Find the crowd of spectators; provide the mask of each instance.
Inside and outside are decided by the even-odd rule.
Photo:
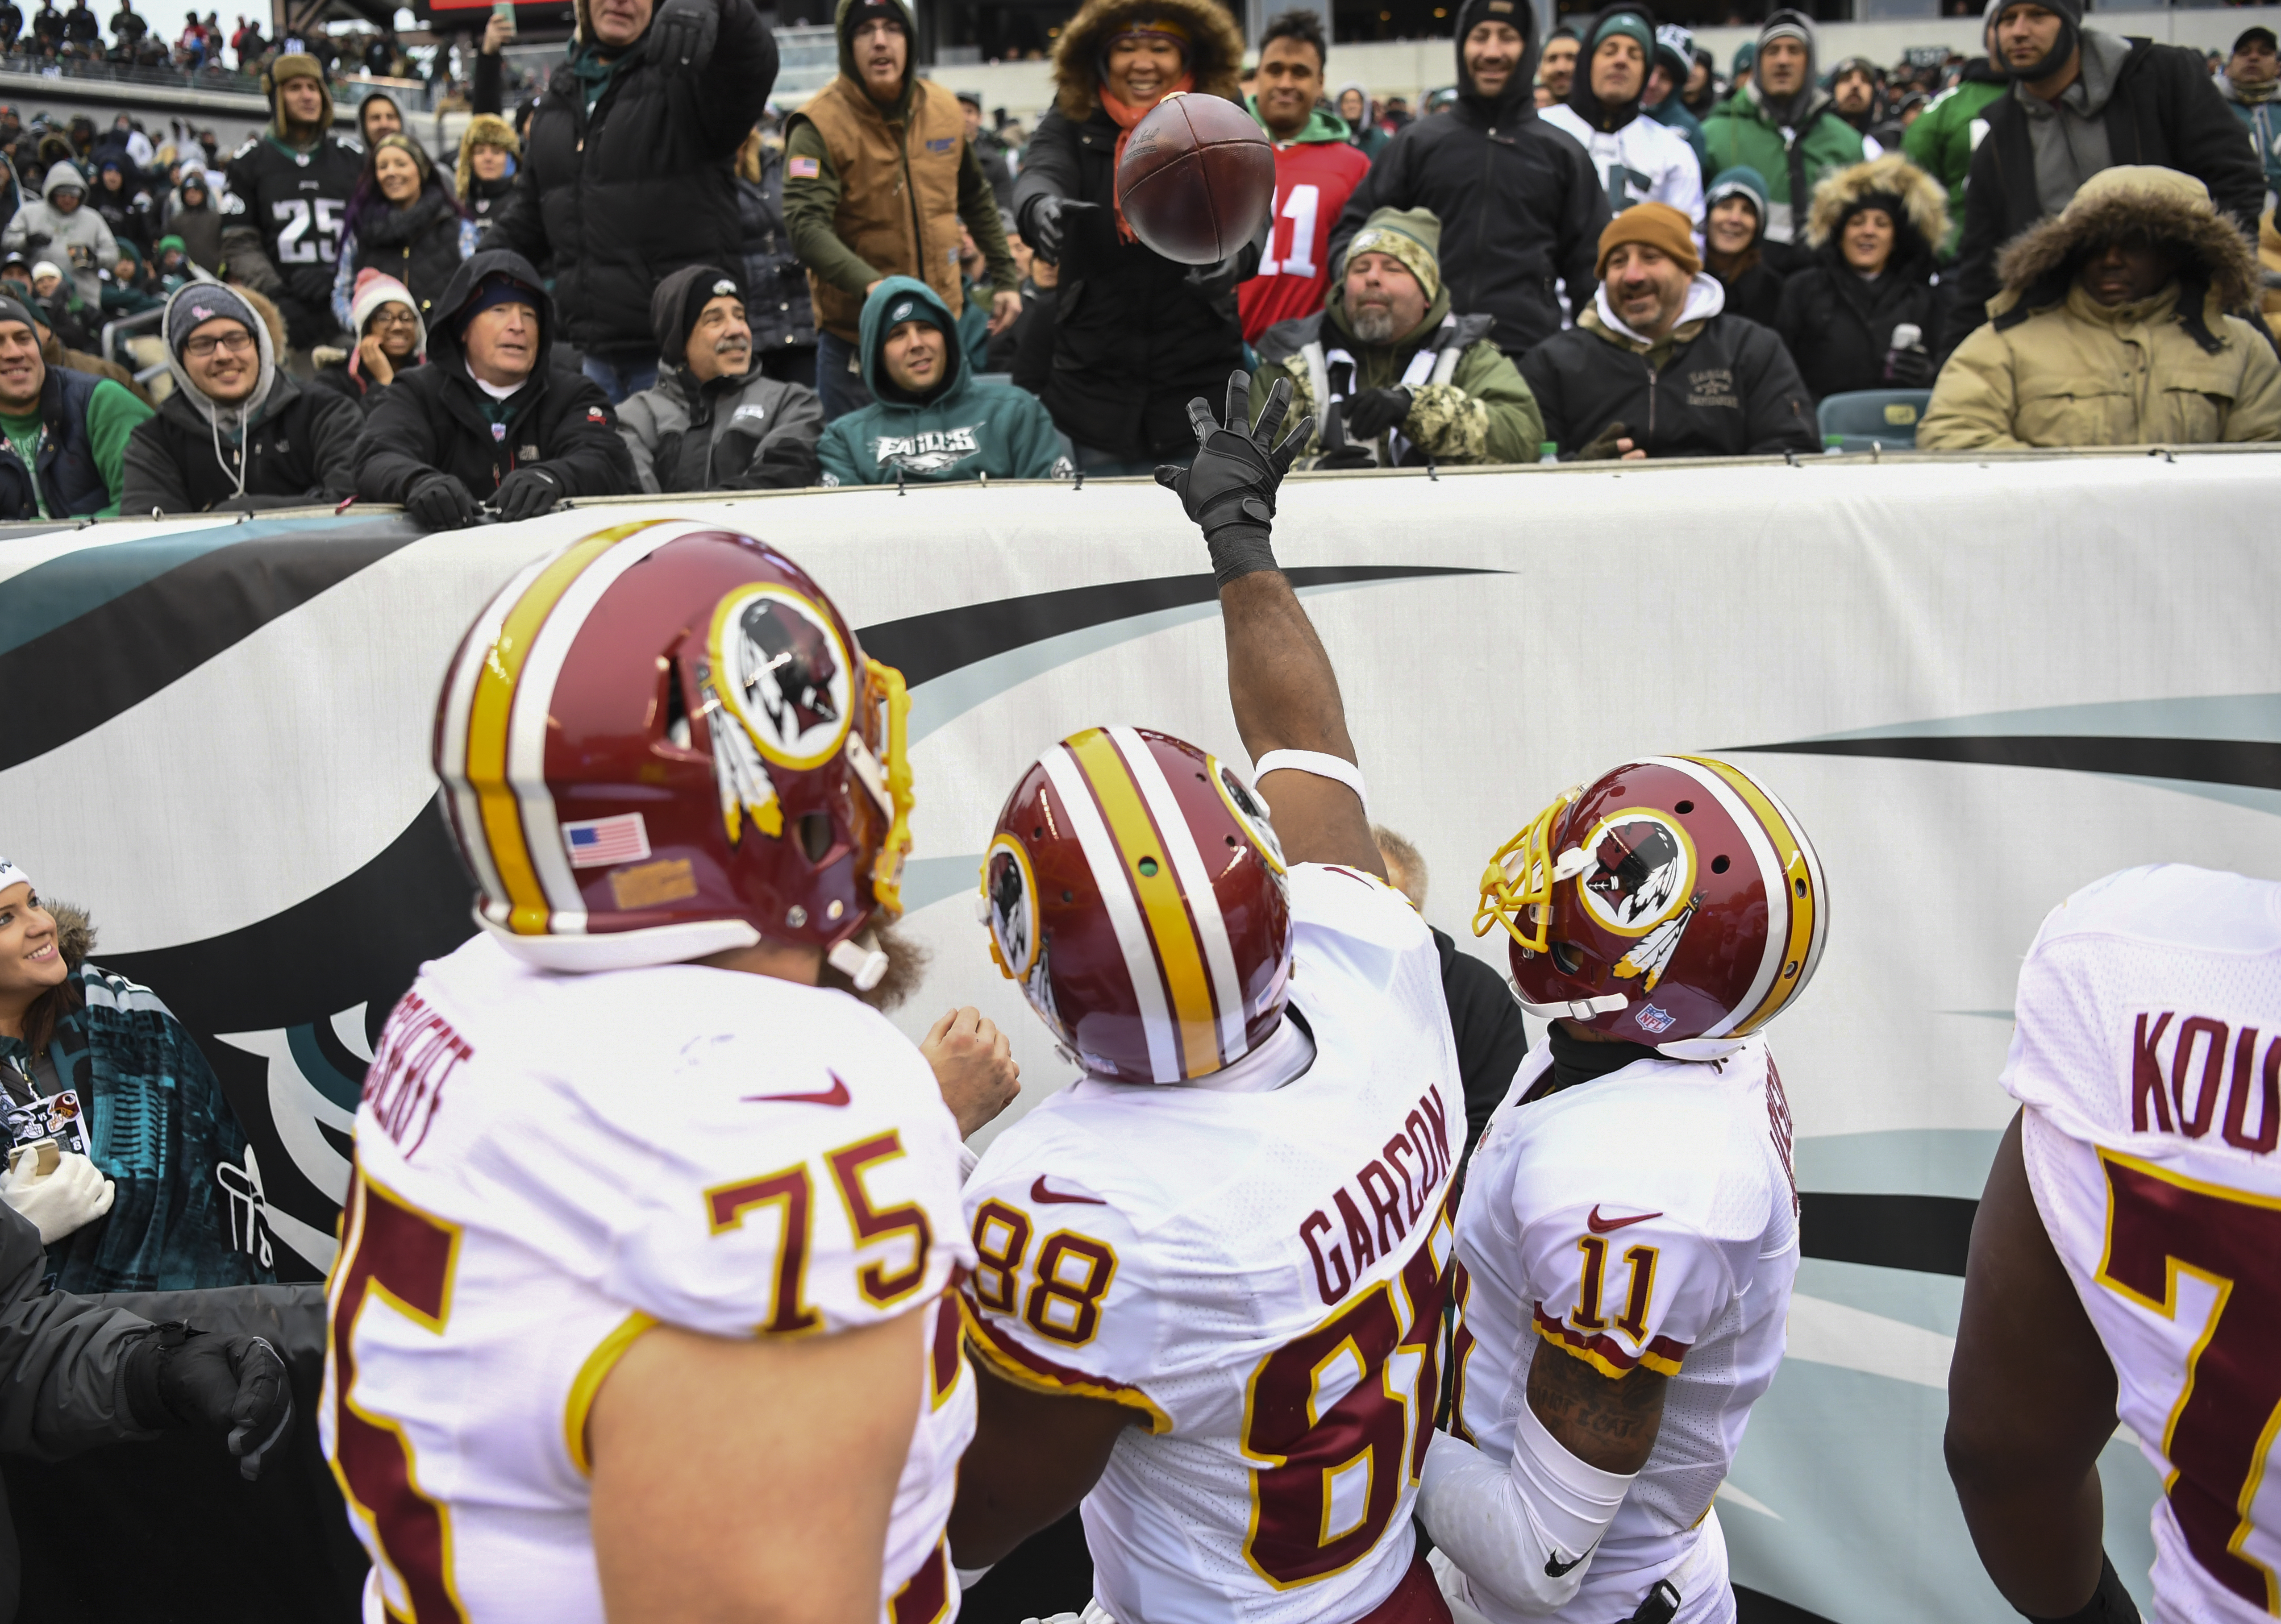
[[[512,19],[495,14],[472,52],[472,113],[456,152],[430,154],[385,89],[359,99],[352,135],[335,122],[342,85],[319,54],[261,46],[269,126],[227,158],[197,132],[0,118],[0,408],[47,426],[0,466],[4,517],[399,501],[432,526],[530,515],[577,495],[1142,473],[1192,452],[1189,400],[1215,395],[1231,367],[1294,385],[1304,466],[1329,469],[1817,452],[1822,402],[1870,393],[1927,448],[2280,438],[2269,304],[2281,304],[2277,36],[2253,25],[2222,61],[2089,26],[2075,0],[1987,0],[1980,58],[1827,65],[1807,14],[1777,9],[1726,67],[1641,0],[1616,0],[1541,39],[1527,0],[1463,0],[1455,18],[1454,86],[1408,104],[1335,75],[1317,13],[1271,18],[1252,56],[1219,0],[1084,0],[1055,38],[1052,101],[1031,132],[918,70],[918,33],[903,0],[838,0],[838,74],[795,108],[771,104],[777,43],[750,0],[578,0],[578,33],[554,69],[510,105]],[[1218,264],[1177,264],[1140,240],[1119,210],[1113,178],[1128,132],[1174,92],[1241,100],[1273,148],[1278,184],[1263,228]],[[122,316],[154,323],[137,375],[97,337]]]

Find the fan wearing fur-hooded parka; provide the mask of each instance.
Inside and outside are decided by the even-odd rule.
[[[1124,106],[1133,121],[1164,93],[1180,89],[1237,102],[1243,47],[1231,15],[1217,0],[1087,0],[1060,35],[1054,53],[1055,104],[1039,123],[1026,149],[1015,194],[1016,214],[1025,240],[1037,245],[1040,212],[1048,198],[1093,206],[1063,209],[1058,298],[1051,367],[1043,398],[1057,426],[1079,448],[1081,466],[1133,468],[1195,450],[1187,403],[1199,395],[1219,399],[1243,354],[1235,287],[1256,269],[1257,250],[1247,249],[1232,266],[1194,267],[1162,257],[1121,228],[1114,197],[1115,162],[1125,128],[1102,101],[1102,66],[1119,35],[1164,32],[1180,43],[1183,73],[1140,108]]]
[[[1935,282],[1936,254],[1946,228],[1945,189],[1929,174],[1898,153],[1833,172],[1814,188],[1807,234],[1813,257],[1785,279],[1775,324],[1816,401],[1833,394],[1898,387],[1929,387],[1932,356],[1940,353],[1942,296]],[[1881,213],[1891,228],[1887,258],[1873,271],[1847,259],[1848,227],[1870,210]],[[1895,329],[1904,324],[1920,329],[1921,380],[1885,375]]]

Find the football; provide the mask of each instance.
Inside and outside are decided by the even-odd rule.
[[[1167,96],[1133,128],[1117,166],[1116,188],[1125,219],[1142,243],[1170,259],[1190,265],[1212,265],[1234,252],[1255,234],[1272,205],[1276,174],[1273,150],[1263,130],[1240,104],[1215,96],[1177,93]]]

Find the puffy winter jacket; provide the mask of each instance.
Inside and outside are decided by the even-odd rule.
[[[2254,234],[2264,205],[2265,177],[2239,124],[2211,82],[2198,51],[2131,37],[2101,112],[2112,165],[2158,166],[2201,180],[2219,212],[2231,217],[2246,237]],[[1988,132],[1974,155],[1966,193],[1966,214],[1953,276],[1943,279],[1952,297],[1947,343],[1952,344],[1982,320],[1986,303],[1999,291],[1998,252],[2043,216],[2028,115],[2014,95],[1991,100],[1987,108]]]
[[[1582,309],[1593,294],[1598,236],[1611,217],[1607,192],[1583,147],[1538,116],[1531,88],[1538,50],[1534,7],[1510,4],[1496,15],[1521,30],[1525,43],[1520,60],[1497,97],[1474,91],[1464,63],[1462,41],[1500,0],[1465,0],[1456,23],[1458,98],[1444,113],[1418,120],[1400,130],[1352,193],[1331,238],[1329,263],[1341,264],[1348,244],[1378,207],[1428,207],[1443,221],[1438,262],[1456,308],[1494,317],[1499,347],[1517,357],[1560,329],[1566,314],[1559,293],[1564,282],[1568,309]]]
[[[818,451],[824,485],[951,482],[979,478],[1067,479],[1073,471],[1051,419],[1036,398],[1013,386],[979,381],[965,364],[954,334],[946,347],[946,383],[924,404],[897,404],[880,358],[888,311],[908,299],[931,305],[947,335],[954,328],[947,306],[926,285],[909,277],[889,277],[868,298],[860,318],[862,375],[875,403],[834,420],[825,429]]]
[[[787,348],[813,348],[817,341],[807,275],[792,249],[784,215],[784,154],[764,146],[760,149],[761,177],[755,180],[740,174],[736,182],[743,247],[742,267],[746,313],[756,356]]]
[[[692,264],[740,264],[740,228],[733,173],[736,151],[766,104],[778,66],[776,41],[750,0],[709,0],[715,25],[712,48],[687,68],[651,60],[655,29],[605,65],[590,47],[556,68],[533,109],[514,194],[494,213],[479,246],[513,251],[535,265],[551,263],[567,337],[583,350],[646,357],[654,352],[648,318],[651,291],[667,275]],[[607,74],[589,111],[586,82]]]
[[[1543,412],[1545,437],[1559,444],[1565,460],[1616,422],[1651,459],[1812,452],[1821,445],[1812,399],[1778,336],[1752,321],[1722,313],[1682,322],[1652,346],[1619,334],[1605,323],[1597,307],[1587,310],[1576,327],[1538,346],[1521,360],[1520,369]],[[1696,287],[1717,286],[1714,279],[1698,275]]]
[[[2087,182],[2066,211],[2035,226],[2006,248],[1999,263],[2005,288],[1989,306],[1991,320],[1964,338],[1940,374],[1915,442],[1921,449],[1940,450],[2274,441],[2281,438],[2281,363],[2262,332],[2229,312],[2249,305],[2258,279],[2254,258],[2228,217],[2215,213],[2201,184],[2176,174],[2108,170]],[[2074,279],[2087,246],[2140,233],[2169,254],[2180,275],[2148,299],[2102,307]]]
[[[506,403],[502,431],[495,434],[484,395],[468,370],[456,330],[457,314],[494,272],[510,275],[536,290],[540,285],[536,271],[517,255],[497,251],[478,252],[463,265],[440,302],[441,314],[429,333],[429,364],[399,374],[370,407],[357,450],[356,491],[366,501],[401,502],[420,481],[438,471],[456,476],[479,501],[488,500],[509,471],[536,466],[556,476],[566,496],[618,495],[636,489],[632,460],[617,433],[615,412],[599,387],[583,375],[554,367],[552,357],[558,321],[551,298],[536,291],[542,331],[536,364],[528,380]]]

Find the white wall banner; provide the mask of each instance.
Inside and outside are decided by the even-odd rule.
[[[1415,840],[1434,874],[1427,917],[1500,967],[1499,942],[1470,936],[1474,881],[1490,854],[1562,788],[1643,754],[1745,752],[1817,839],[1834,916],[1817,982],[1771,1033],[1798,1123],[1805,1244],[1786,1359],[1720,1498],[1737,1585],[1841,1624],[2010,1620],[1972,1551],[1940,1458],[1946,1375],[1973,1203],[2010,1106],[1999,1088],[2018,960],[2047,909],[2116,867],[2174,860],[2281,878],[2281,455],[2186,454],[2032,460],[1710,466],[1295,479],[1284,491],[1275,540],[1337,666],[1377,817]],[[951,1004],[974,1002],[1012,1033],[1028,1106],[1071,1078],[1043,1029],[992,965],[969,899],[1001,800],[1042,746],[1083,726],[1125,723],[1162,728],[1241,762],[1205,549],[1170,494],[1139,481],[602,504],[526,523],[425,537],[396,515],[117,524],[0,533],[0,850],[97,921],[97,962],[151,985],[201,1038],[259,1151],[282,1272],[313,1279],[329,1264],[357,1092],[373,1036],[419,963],[468,934],[468,890],[435,808],[429,734],[445,661],[478,607],[522,563],[575,537],[639,516],[698,516],[784,547],[830,591],[872,653],[910,680],[918,803],[906,929],[933,954],[924,988],[897,1018],[915,1035]],[[2144,1605],[2155,1477],[2126,1436],[2107,1450],[2108,1546]]]

